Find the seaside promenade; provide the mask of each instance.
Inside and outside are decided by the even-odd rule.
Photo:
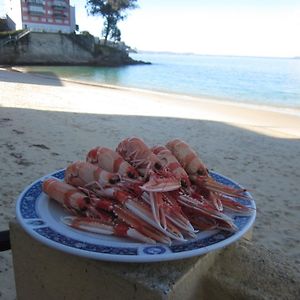
[[[22,190],[29,184],[38,178],[52,171],[63,168],[72,161],[83,159],[87,150],[98,145],[115,148],[118,142],[124,138],[137,135],[150,145],[162,144],[173,138],[180,138],[191,144],[198,152],[209,168],[233,179],[248,189],[256,201],[257,209],[257,217],[253,232],[253,243],[285,257],[298,271],[300,264],[299,186],[300,172],[300,111],[278,110],[271,108],[221,102],[216,100],[132,89],[74,82],[51,76],[28,74],[0,69],[0,149],[1,175],[0,230],[7,229],[9,220],[15,217],[15,201]],[[1,290],[0,299],[10,300],[15,298],[15,294],[11,256],[8,251],[0,255],[0,282]]]

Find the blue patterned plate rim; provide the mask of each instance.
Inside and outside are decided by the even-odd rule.
[[[154,245],[141,243],[127,239],[122,239],[117,237],[107,238],[107,236],[92,234],[70,228],[60,222],[57,215],[68,214],[63,208],[51,201],[42,191],[42,184],[43,180],[50,177],[55,177],[63,181],[65,169],[61,169],[40,178],[25,188],[17,200],[16,207],[16,214],[18,222],[27,233],[40,242],[48,246],[67,253],[93,259],[120,262],[152,262],[176,260],[202,255],[215,250],[225,247],[239,239],[249,230],[255,221],[256,213],[255,201],[250,194],[246,192],[250,199],[249,201],[238,199],[241,203],[248,205],[253,208],[253,213],[249,216],[244,216],[232,215],[235,224],[240,229],[234,233],[227,233],[220,230],[208,231],[199,233],[196,238],[183,242],[176,242],[171,245],[155,244]],[[242,188],[239,184],[228,178],[215,172],[210,172],[211,176],[216,180],[224,184],[229,186]]]

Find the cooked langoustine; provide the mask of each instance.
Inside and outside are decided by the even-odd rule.
[[[98,210],[96,206],[94,205],[95,201],[100,202],[101,200],[86,194],[82,191],[75,187],[71,185],[53,178],[49,178],[43,181],[42,187],[43,191],[60,204],[73,213],[81,216],[90,217],[96,218],[102,221],[106,221],[108,222],[112,221],[111,216],[102,210]]]
[[[169,149],[164,146],[158,145],[160,146],[156,146],[151,149],[153,152],[157,157],[161,163],[163,167],[167,168],[180,182],[182,187],[186,188],[190,186],[191,185],[188,174],[187,173]]]
[[[83,211],[87,209],[90,202],[88,196],[83,193],[79,190],[73,186],[53,178],[50,178],[43,181],[42,187],[44,192],[49,195],[51,194],[51,197],[64,206],[69,209],[73,209],[79,211]]]
[[[141,139],[136,137],[131,137],[133,138],[128,138],[120,142],[116,149],[117,152],[128,162],[143,176],[146,178],[149,174],[149,170],[159,171],[163,168],[159,160],[156,156],[146,144]]]
[[[98,146],[90,150],[87,155],[86,161],[97,165],[101,168],[107,171],[112,173],[116,173],[123,177],[127,177],[131,179],[137,179],[139,175],[135,168],[126,161],[116,152],[109,148],[103,147]]]
[[[115,173],[111,173],[99,167],[88,162],[77,161],[67,166],[65,173],[65,181],[70,184],[74,186],[81,186],[83,187],[90,184],[98,184],[102,186],[108,186],[116,183],[120,181],[120,176]]]
[[[252,210],[246,206],[244,206],[229,197],[241,198],[248,199],[248,197],[245,193],[246,190],[242,189],[237,189],[229,187],[217,182],[211,177],[207,168],[197,154],[188,144],[183,141],[179,139],[175,139],[168,142],[166,146],[172,153],[177,159],[188,174],[190,179],[195,185],[194,187],[197,192],[203,195],[206,199],[211,201],[218,211],[222,211],[224,205],[228,209],[241,213],[245,214],[249,214]]]
[[[90,190],[86,195],[81,188],[81,190],[66,183],[53,178],[45,179],[42,186],[44,192],[50,197],[62,205],[75,214],[74,216],[66,216],[62,218],[62,222],[75,228],[95,233],[112,234],[119,236],[127,236],[143,242],[154,243],[157,241],[164,243],[170,243],[170,238],[146,222],[136,216],[128,209],[120,205],[116,202],[108,201],[109,203],[101,204],[103,200],[93,193],[92,198]],[[106,214],[105,211],[113,212],[113,215]],[[98,211],[98,215],[94,213]]]
[[[144,142],[144,141],[138,138],[134,137],[123,140],[124,141],[120,142],[116,150],[127,162],[134,166],[139,173],[144,177],[144,183],[141,188],[146,191],[151,192],[165,192],[178,189],[180,186],[180,182],[173,174],[163,167],[159,159]]]
[[[136,137],[128,138],[120,142],[116,150],[122,157],[136,168],[139,173],[143,176],[146,181],[141,188],[150,193],[150,203],[155,221],[161,226],[166,227],[166,220],[162,198],[159,192],[166,192],[178,189],[180,186],[180,182],[173,174],[163,167],[159,159],[158,158],[145,143],[144,141]]]
[[[96,147],[90,150],[87,156],[87,162],[76,162],[67,167],[64,180],[69,183],[61,182],[52,178],[44,181],[43,188],[46,193],[75,214],[65,217],[61,220],[67,225],[80,229],[98,233],[131,237],[142,242],[151,243],[159,242],[169,244],[174,240],[183,241],[191,237],[195,237],[196,230],[204,230],[217,228],[229,231],[234,231],[238,230],[231,217],[222,211],[222,205],[226,208],[242,214],[249,214],[253,209],[239,203],[234,198],[248,198],[243,190],[237,190],[223,185],[217,182],[210,176],[209,172],[194,150],[186,143],[177,139],[168,142],[166,146],[156,146],[151,149],[140,139],[135,137],[126,139],[119,143],[116,152],[106,147]]]
[[[173,154],[177,159],[189,175],[190,178],[193,182],[203,186],[212,191],[218,192],[234,197],[247,198],[244,189],[237,189],[231,188],[217,182],[210,176],[207,168],[197,154],[188,144],[183,141],[179,139],[175,139],[168,142],[166,146]]]
[[[151,149],[157,156],[160,160],[163,166],[167,168],[179,179],[183,188],[182,191],[177,194],[176,198],[181,204],[183,212],[188,218],[192,224],[195,224],[197,228],[206,229],[212,229],[217,227],[222,228],[226,227],[229,231],[229,229],[233,231],[237,229],[231,219],[229,218],[218,210],[217,211],[209,205],[208,200],[201,195],[196,193],[192,188],[190,180],[188,175],[176,158],[169,149],[164,146],[156,146]],[[210,201],[212,197],[210,194]],[[222,220],[222,223],[219,221]]]
[[[94,233],[108,235],[114,235],[120,237],[127,237],[143,242],[151,244],[156,243],[156,240],[151,239],[150,236],[152,235],[151,231],[146,231],[147,236],[141,233],[132,227],[128,226],[125,222],[114,222],[116,223],[108,222],[103,222],[98,219],[94,218],[73,216],[67,216],[63,218],[63,222],[67,225],[72,227],[78,229]],[[165,240],[161,241],[165,243]],[[157,238],[159,241],[159,236]]]
[[[184,240],[182,234],[176,230],[170,221],[166,223],[162,208],[157,205],[158,196],[152,192],[150,192],[152,202],[156,202],[152,206],[144,205],[139,201],[139,197],[149,189],[152,191],[152,185],[157,188],[153,181],[157,177],[153,176],[149,176],[151,180],[147,183],[140,186],[138,193],[135,192],[137,191],[136,182],[132,183],[133,187],[131,189],[130,183],[126,182],[125,184],[121,182],[118,174],[108,172],[90,163],[77,161],[68,166],[65,173],[65,181],[77,187],[88,194],[89,192],[97,197],[103,197],[112,199],[118,203],[120,207],[129,211],[133,215],[131,219],[137,217],[144,221],[157,230],[162,232],[163,236],[168,236],[173,239]],[[164,179],[158,184],[161,191],[162,188],[169,190],[167,186],[168,180]],[[158,218],[153,214],[153,210],[158,211],[159,215]],[[191,226],[187,226],[186,230],[187,232],[191,231]],[[93,199],[93,204],[97,203],[97,198]],[[179,214],[177,214],[179,219],[183,217]],[[112,212],[116,213],[115,206]],[[161,224],[161,220],[164,225],[162,228]],[[160,185],[161,182],[164,182],[163,186]],[[95,204],[91,208],[95,209]]]
[[[182,166],[189,175],[190,177],[193,176],[208,176],[208,170],[197,154],[188,144],[183,141],[179,139],[172,139],[174,140],[170,140],[166,145],[166,148],[170,150],[172,153],[177,159]]]

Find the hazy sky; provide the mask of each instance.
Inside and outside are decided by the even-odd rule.
[[[127,19],[119,23],[122,34],[122,38],[127,44],[140,50],[149,50],[183,52],[192,52],[202,54],[210,54],[264,56],[300,56],[300,0],[175,0],[138,0],[139,9],[131,10]],[[101,34],[103,19],[99,17],[88,16],[85,7],[86,0],[70,0],[71,4],[76,6],[76,22],[79,26],[80,31],[87,30],[96,36]],[[5,0],[0,0],[1,4]]]
[[[150,50],[184,52],[192,52],[202,54],[211,54],[269,56],[300,56],[300,0],[187,0],[183,1],[169,0],[138,0],[139,8],[129,12],[128,18],[119,24],[122,34],[122,38],[127,44],[140,50]],[[98,17],[86,17],[85,0],[70,0],[76,6],[77,14],[77,22],[82,30],[88,30],[93,34],[99,36],[102,26],[102,19]]]

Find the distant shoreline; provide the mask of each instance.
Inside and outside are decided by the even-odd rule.
[[[141,50],[137,50],[136,54],[153,54],[180,55],[189,55],[215,57],[228,57],[235,58],[233,57],[242,58],[249,58],[276,59],[300,59],[300,56],[281,56],[283,57],[277,56],[263,56],[257,55],[259,56],[246,55],[226,54],[207,54],[191,52],[179,52],[165,51],[161,51]]]

